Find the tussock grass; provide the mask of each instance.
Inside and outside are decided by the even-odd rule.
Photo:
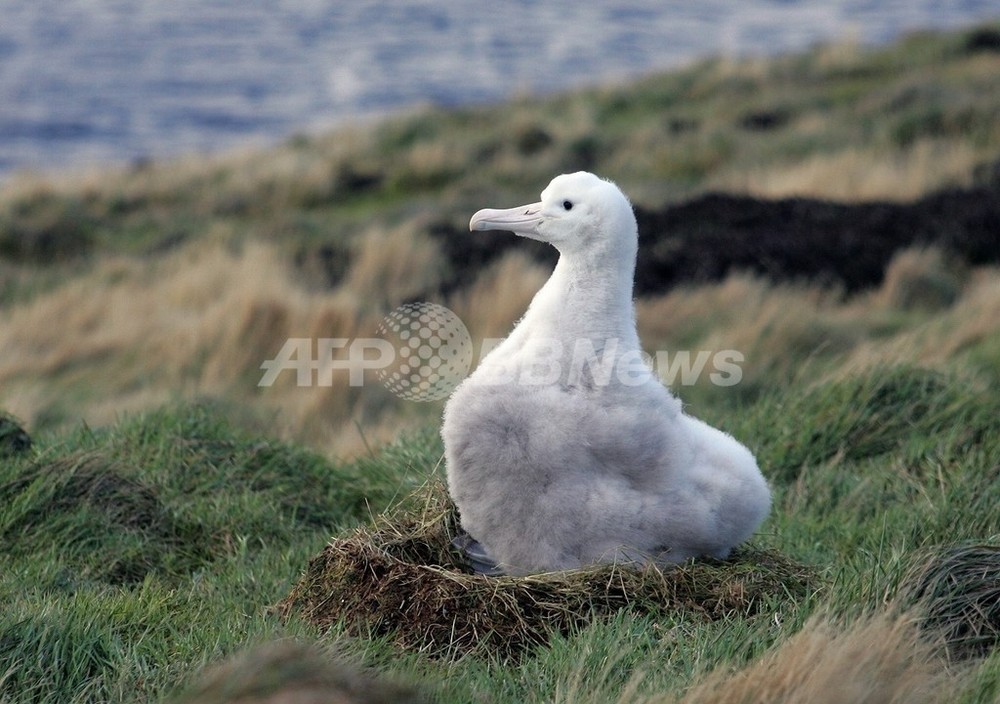
[[[450,300],[450,307],[466,324],[473,339],[481,341],[486,338],[504,338],[529,305],[533,296],[544,284],[551,272],[546,270],[519,252],[511,252],[483,271],[471,286],[454,294]]]
[[[235,657],[203,674],[198,682],[170,700],[171,704],[277,704],[282,701],[304,704],[413,704],[429,701],[412,686],[388,682],[306,644],[288,641],[265,645]]]
[[[800,472],[834,458],[848,461],[872,458],[934,437],[943,444],[946,435],[948,444],[970,451],[979,446],[994,448],[993,436],[997,429],[998,404],[989,392],[970,389],[963,381],[935,371],[916,368],[879,368],[832,383],[819,384],[791,398],[784,394],[761,400],[764,410],[755,416],[765,423],[776,416],[795,418],[801,423],[782,423],[770,436],[770,443],[759,448],[759,461],[769,469],[769,476],[793,482]],[[751,431],[758,438],[764,433]]]
[[[906,249],[896,254],[886,270],[883,284],[879,292],[879,303],[889,309],[908,310],[918,308],[941,309],[951,305],[958,299],[964,283],[963,263],[952,260],[938,249],[921,249]]]
[[[80,431],[68,451],[47,450],[0,466],[0,544],[7,555],[57,562],[56,582],[71,573],[73,581],[118,585],[137,585],[152,574],[169,582],[190,577],[194,572],[230,555],[247,536],[253,535],[257,545],[290,540],[293,536],[355,520],[393,495],[397,487],[380,485],[381,471],[377,464],[339,467],[313,453],[281,443],[239,434],[209,406],[166,409],[120,423],[111,434]],[[219,492],[230,492],[224,506],[219,506]]]
[[[394,644],[439,658],[456,659],[474,653],[500,662],[517,661],[558,634],[567,635],[598,619],[623,611],[655,615],[682,611],[699,619],[716,620],[738,615],[745,618],[774,607],[775,601],[801,599],[818,586],[814,572],[774,551],[742,546],[725,562],[706,560],[686,563],[669,570],[607,566],[525,577],[487,577],[470,573],[449,543],[457,533],[457,513],[442,483],[428,484],[410,500],[416,507],[377,516],[373,528],[360,528],[348,536],[334,539],[310,564],[304,576],[278,608],[286,618],[295,614],[325,629],[335,623],[345,623],[350,634],[371,637],[388,636]]]
[[[377,312],[389,311],[397,302],[430,297],[438,289],[444,264],[436,247],[410,225],[387,232],[371,232],[362,241],[345,283],[345,288],[352,292],[369,292],[372,296],[363,301],[368,308]]]
[[[367,420],[380,414],[391,395],[373,383],[364,395],[347,386],[347,372],[338,373],[335,386],[297,388],[295,374],[288,372],[271,388],[258,388],[262,362],[275,356],[288,337],[352,337],[372,335],[385,312],[376,298],[357,295],[350,285],[334,292],[310,292],[294,284],[294,272],[271,246],[259,244],[233,249],[205,242],[154,261],[112,260],[100,265],[92,278],[78,279],[2,316],[7,343],[0,352],[0,383],[5,401],[38,426],[58,426],[75,422],[82,416],[95,425],[110,423],[123,412],[133,412],[183,398],[225,397],[237,403],[255,402],[281,413],[281,430],[298,429],[297,438],[313,438],[317,444],[342,448],[342,454],[354,454],[365,449],[351,418],[365,419],[368,442],[389,443],[401,425],[388,416],[383,431]],[[397,276],[392,248],[371,263],[368,273],[386,266],[381,278]],[[391,294],[416,291],[403,275]],[[424,266],[409,269],[426,277]]]
[[[903,361],[926,366],[954,365],[985,380],[997,379],[997,355],[1000,351],[1000,331],[995,323],[1000,309],[1000,279],[995,268],[970,272],[961,296],[949,307],[930,315],[919,309],[902,312],[895,310],[873,315],[866,326],[867,335],[840,359],[841,374],[849,374],[881,364],[894,364]],[[888,295],[879,293],[874,295],[876,305]]]
[[[833,153],[819,152],[789,163],[785,169],[748,166],[745,172],[721,174],[710,181],[711,187],[773,198],[804,196],[848,201],[882,199],[904,200],[917,198],[937,188],[972,185],[980,154],[977,148],[958,138],[946,139],[929,139],[923,138],[905,146],[876,149],[869,147],[847,146]],[[828,125],[822,124],[809,129],[826,129]]]
[[[912,641],[909,626],[852,626],[919,586],[927,550],[965,540],[978,547],[1000,532],[996,511],[998,457],[995,409],[986,395],[965,395],[948,374],[904,367],[877,370],[866,377],[793,382],[735,411],[726,404],[710,406],[716,422],[756,448],[775,491],[775,509],[756,541],[725,562],[695,561],[666,573],[606,568],[535,577],[492,579],[468,574],[448,545],[457,521],[434,470],[442,451],[434,429],[349,464],[333,463],[307,451],[235,427],[210,405],[179,407],[124,420],[106,429],[39,438],[35,451],[0,465],[4,495],[0,588],[10,606],[0,616],[0,692],[14,701],[26,690],[38,701],[151,701],[183,685],[207,663],[234,658],[229,674],[199,680],[193,691],[221,697],[254,662],[262,679],[295,692],[295,682],[333,682],[342,668],[304,657],[299,671],[282,656],[255,655],[264,643],[294,638],[305,645],[321,639],[349,668],[411,683],[440,701],[464,701],[488,694],[497,701],[678,701],[689,688],[694,701],[727,701],[745,691],[755,701],[806,701],[841,676],[858,683],[857,696],[910,696],[921,683],[934,684],[926,701],[984,700],[996,680],[987,620],[974,620],[991,609],[988,561],[938,560],[942,585],[955,576],[959,589],[928,587],[939,621],[911,612],[931,643],[946,642],[948,629],[981,636],[943,696],[938,695],[939,659],[925,660],[925,640]],[[853,439],[844,447],[830,424]],[[45,668],[49,657],[58,657],[61,669]],[[140,565],[130,574],[114,565]],[[831,614],[806,626],[814,613]]]
[[[10,554],[43,556],[55,552],[60,555],[63,569],[73,569],[80,580],[93,579],[110,584],[139,583],[153,570],[170,573],[189,572],[211,558],[211,539],[197,524],[188,524],[167,510],[155,491],[130,475],[134,474],[106,454],[97,452],[76,452],[51,461],[41,461],[0,485],[0,501],[6,507],[0,525],[0,542]]]
[[[0,457],[9,457],[21,454],[30,450],[32,443],[31,438],[22,426],[19,420],[8,414],[0,412]]]
[[[752,704],[806,702],[820,704],[875,704],[887,702],[952,702],[957,693],[965,689],[962,679],[948,670],[931,645],[919,638],[917,629],[911,618],[888,615],[882,615],[847,626],[819,618],[813,619],[798,633],[750,666],[735,673],[716,673],[694,687],[680,699],[656,698],[647,701],[679,701],[685,704]]]
[[[210,405],[165,408],[97,430],[83,428],[56,438],[42,438],[32,453],[0,462],[0,661],[0,699],[6,701],[67,702],[153,701],[207,662],[278,636],[304,636],[302,627],[277,628],[266,607],[286,593],[300,568],[338,526],[349,526],[387,504],[397,492],[412,489],[404,467],[425,454],[420,437],[380,458],[349,465],[336,464],[308,450],[238,430]]]
[[[918,562],[904,581],[902,591],[905,598],[918,606],[923,616],[921,626],[945,641],[949,654],[956,659],[968,659],[986,656],[1000,644],[1000,545],[993,543],[968,543],[937,548],[922,564]]]
[[[332,291],[304,288],[273,246],[261,244],[232,250],[215,244],[177,252],[155,263],[117,260],[103,265],[95,276],[68,284],[0,316],[9,344],[0,347],[0,385],[3,401],[32,427],[62,428],[83,417],[95,425],[112,422],[117,415],[184,398],[213,397],[260,409],[261,415],[277,418],[277,433],[346,457],[365,452],[367,446],[389,442],[400,429],[419,427],[439,412],[440,406],[401,403],[370,374],[363,388],[348,387],[346,372],[337,372],[332,386],[297,387],[295,373],[285,372],[272,387],[258,388],[262,362],[275,356],[288,337],[363,337],[373,335],[390,304],[388,292],[361,295],[362,278],[355,274]],[[1000,312],[1000,290],[994,269],[955,270],[933,249],[899,255],[883,286],[872,294],[844,300],[836,292],[804,285],[775,285],[744,275],[733,275],[720,284],[679,288],[663,296],[639,300],[637,310],[641,335],[649,351],[737,350],[743,355],[741,384],[733,391],[750,396],[802,372],[801,359],[810,359],[809,372],[821,375],[840,369],[846,372],[899,361],[934,365],[958,356],[974,374],[994,375],[1000,358],[1000,341],[994,321]],[[468,324],[478,353],[485,338],[504,337],[549,273],[515,251],[488,268],[472,286],[455,292],[444,301]],[[415,295],[433,285],[433,265],[395,268],[396,244],[375,257],[377,239],[372,241],[372,270],[398,279],[391,291]],[[698,390],[679,385],[681,398],[693,401],[710,392],[707,368]]]

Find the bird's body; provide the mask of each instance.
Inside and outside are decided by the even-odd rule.
[[[613,184],[583,172],[557,177],[543,193],[541,203],[503,211],[479,211],[470,225],[478,229],[505,229],[554,244],[560,251],[559,263],[515,329],[456,390],[446,405],[443,427],[449,489],[458,507],[463,528],[480,544],[475,547],[476,564],[491,563],[507,574],[527,574],[611,561],[671,563],[702,554],[720,557],[751,535],[770,509],[770,493],[751,453],[730,436],[687,415],[642,358],[633,312],[632,287],[637,245],[636,223],[629,202]]]

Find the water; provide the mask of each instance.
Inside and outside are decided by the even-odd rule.
[[[192,151],[218,151],[249,139],[276,141],[296,131],[311,130],[420,103],[451,105],[498,100],[515,93],[551,91],[646,73],[709,54],[773,53],[849,36],[871,43],[885,42],[911,29],[953,27],[1000,16],[995,0],[748,0],[738,5],[727,0],[612,0],[590,3],[579,0],[508,0],[442,3],[438,0],[259,0],[0,0],[0,175],[21,169],[50,169],[169,156]]]

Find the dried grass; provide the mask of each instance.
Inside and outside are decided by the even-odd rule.
[[[3,313],[0,331],[0,402],[34,426],[70,397],[75,398],[73,412],[95,425],[109,423],[124,412],[144,409],[182,397],[219,396],[236,400],[257,399],[260,409],[281,409],[281,425],[273,430],[323,445],[340,425],[357,412],[358,394],[348,392],[346,372],[330,387],[297,388],[294,373],[285,372],[270,389],[258,389],[262,362],[275,356],[288,337],[351,337],[374,332],[382,312],[361,310],[355,297],[343,291],[308,292],[296,284],[286,259],[275,246],[257,243],[233,249],[215,243],[198,243],[153,262],[119,257],[99,264],[92,273]],[[365,449],[354,428],[344,454]],[[316,407],[330,408],[337,413],[317,419],[311,415]],[[371,393],[371,403],[382,401],[378,393]]]
[[[964,283],[964,267],[937,248],[912,248],[898,252],[887,267],[884,280],[875,300],[884,307],[908,310],[920,308],[934,310],[948,307],[958,298]]]
[[[729,561],[691,561],[668,571],[607,566],[524,577],[487,577],[470,573],[449,543],[458,531],[457,515],[442,483],[428,484],[412,501],[414,508],[380,515],[373,525],[332,541],[309,565],[304,576],[277,608],[286,619],[293,614],[324,628],[341,622],[350,634],[362,637],[384,636],[400,647],[451,660],[472,653],[502,661],[516,661],[536,647],[546,644],[554,633],[569,633],[594,620],[624,610],[640,613],[683,612],[693,617],[713,620],[736,615],[753,616],[777,599],[803,599],[817,583],[811,570],[771,551],[750,547],[740,548]]]
[[[473,339],[505,337],[524,313],[535,294],[545,283],[551,272],[540,266],[523,253],[514,251],[507,254],[480,274],[469,288],[456,292],[449,302],[452,310],[465,322]]]
[[[690,690],[679,700],[683,704],[917,704],[953,701],[962,683],[950,675],[931,644],[920,638],[918,629],[912,619],[885,613],[846,627],[828,619],[814,617],[803,629],[749,667],[735,673],[722,671],[714,673]],[[673,696],[648,700],[659,702],[678,701]]]
[[[377,678],[348,663],[330,657],[317,649],[293,642],[280,641],[253,649],[209,670],[182,694],[170,700],[175,704],[413,704],[427,700],[410,687]]]
[[[374,130],[370,126],[344,125],[322,137],[291,139],[284,145],[268,146],[251,142],[216,154],[201,153],[177,156],[163,162],[142,162],[126,167],[93,167],[34,175],[23,172],[5,182],[0,198],[0,213],[19,203],[39,198],[80,199],[96,211],[168,208],[182,204],[193,212],[204,214],[228,214],[309,204],[331,198],[337,187],[338,165],[351,161],[359,161],[362,155],[371,150]]]
[[[370,309],[386,312],[402,302],[430,296],[438,286],[444,264],[437,246],[418,231],[418,226],[412,223],[389,230],[374,230],[361,239],[358,251],[352,262],[345,288],[358,294],[358,301]]]
[[[846,375],[888,363],[914,363],[931,366],[940,365],[961,358],[965,352],[982,345],[994,344],[1000,348],[1000,333],[996,324],[1000,317],[1000,277],[996,268],[984,268],[970,272],[960,294],[952,305],[921,321],[916,321],[895,335],[884,337],[865,337],[840,360],[839,374]],[[865,309],[866,300],[862,299],[845,308],[845,312],[859,320],[869,315],[876,324],[879,317],[872,315],[871,308]],[[882,301],[891,300],[891,294],[877,291],[874,295],[876,309]]]
[[[973,172],[983,153],[968,141],[956,140],[921,140],[907,148],[888,151],[867,146],[862,148],[850,147],[831,153],[814,153],[797,162],[771,165],[760,168],[723,170],[709,178],[706,185],[711,188],[774,198],[804,196],[846,201],[858,201],[882,199],[899,200],[914,199],[940,188],[971,185]],[[818,119],[815,126],[799,125],[804,132],[814,131],[819,135],[829,128],[826,118]]]
[[[662,297],[638,300],[636,307],[638,325],[647,351],[686,352],[735,350],[743,355],[742,383],[755,383],[765,378],[791,379],[800,372],[814,355],[841,354],[854,348],[866,335],[864,320],[868,314],[849,310],[840,299],[837,292],[803,285],[775,285],[756,277],[737,273],[716,285],[678,289]]]

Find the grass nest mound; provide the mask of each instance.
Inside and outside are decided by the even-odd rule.
[[[504,661],[515,661],[535,647],[546,644],[553,634],[567,634],[598,618],[623,610],[647,614],[684,613],[709,620],[735,615],[753,615],[767,609],[775,599],[801,599],[815,587],[814,571],[772,551],[744,546],[726,561],[706,560],[688,562],[666,571],[611,565],[524,577],[489,577],[472,574],[450,543],[459,530],[457,513],[442,482],[434,482],[416,493],[406,504],[376,518],[372,526],[361,527],[345,537],[335,538],[309,565],[302,578],[277,608],[284,619],[295,615],[324,628],[340,622],[349,634],[361,637],[388,637],[398,646],[451,660],[477,651]]]

